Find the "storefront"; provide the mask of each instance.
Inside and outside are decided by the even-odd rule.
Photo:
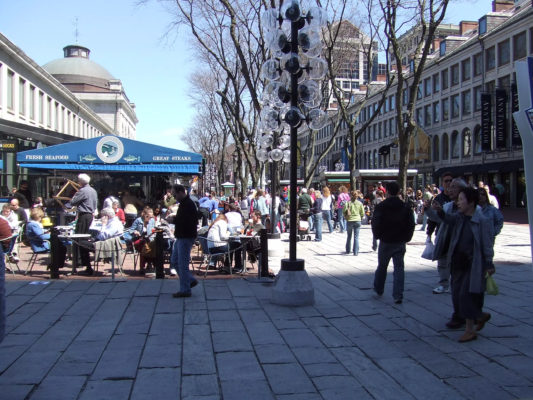
[[[20,168],[26,168],[33,196],[52,197],[67,179],[75,180],[77,175],[82,172],[89,174],[92,179],[91,183],[99,193],[99,197],[104,197],[110,194],[119,195],[125,191],[135,191],[147,202],[154,202],[161,198],[167,184],[179,182],[186,186],[202,173],[202,155],[195,153],[182,151],[123,138],[109,135],[101,137],[51,146],[17,153],[17,162]]]

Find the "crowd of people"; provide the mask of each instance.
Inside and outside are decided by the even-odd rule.
[[[453,314],[445,326],[453,330],[465,326],[465,332],[458,341],[465,342],[477,339],[477,333],[492,316],[482,311],[486,276],[494,273],[493,244],[504,223],[497,199],[481,180],[475,187],[449,172],[441,175],[441,185],[427,185],[423,191],[409,188],[403,194],[396,182],[369,184],[364,192],[341,186],[333,193],[330,188],[300,188],[297,197],[298,221],[307,221],[308,232],[314,232],[317,243],[322,240],[324,226],[329,233],[346,233],[345,252],[357,256],[360,250],[359,233],[362,224],[371,224],[373,240],[367,245],[378,254],[373,286],[377,296],[383,295],[389,261],[393,259],[393,299],[398,304],[402,303],[404,287],[404,254],[417,224],[426,231],[428,243],[435,242],[432,258],[437,261],[438,285],[433,290],[434,294],[452,293]],[[287,186],[275,195],[261,189],[251,190],[245,195],[241,193],[236,197],[207,192],[201,197],[179,184],[169,188],[157,204],[147,205],[137,201],[127,192],[120,197],[109,196],[104,199],[101,211],[97,212],[98,198],[87,174],[79,174],[78,181],[80,188],[64,207],[76,207],[75,233],[94,233],[80,248],[81,263],[85,274],[92,275],[90,256],[95,241],[121,236],[128,246],[134,247],[140,253],[140,273],[144,274],[154,257],[154,232],[159,229],[166,233],[166,245],[171,254],[169,272],[180,277],[180,288],[174,297],[189,297],[197,281],[189,271],[191,249],[199,233],[205,237],[211,254],[232,254],[224,259],[224,270],[242,271],[244,266],[238,241],[227,241],[232,233],[257,232],[263,228],[284,232],[288,227],[289,194]],[[25,238],[36,252],[49,250],[50,236],[43,225],[44,207],[40,198],[32,199],[27,183],[23,181],[8,205],[3,206],[0,217],[0,234],[5,251],[12,262],[18,261],[14,246],[23,225]],[[51,269],[53,278],[58,278],[58,269],[64,265],[66,251],[62,248]],[[98,228],[92,227],[97,214],[100,218]]]

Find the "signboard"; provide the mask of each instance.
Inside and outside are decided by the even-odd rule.
[[[491,139],[492,117],[492,108],[491,95],[488,93],[482,93],[481,96],[481,146],[483,151],[491,151]]]
[[[17,146],[17,141],[15,140],[2,140],[4,141],[0,141],[0,151],[5,152],[16,152]]]

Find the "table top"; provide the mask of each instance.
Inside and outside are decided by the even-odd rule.
[[[54,227],[57,229],[60,230],[72,230],[76,227],[69,225],[59,225]]]
[[[74,233],[76,234],[66,235],[58,235],[58,237],[63,238],[79,239],[84,238],[89,238],[93,236],[90,234],[78,233]]]

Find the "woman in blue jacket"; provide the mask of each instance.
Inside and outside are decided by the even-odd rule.
[[[44,252],[50,250],[50,233],[45,232],[41,223],[41,221],[44,216],[44,211],[39,207],[35,207],[30,212],[30,220],[26,226],[26,236],[29,242],[31,247],[34,252]]]

